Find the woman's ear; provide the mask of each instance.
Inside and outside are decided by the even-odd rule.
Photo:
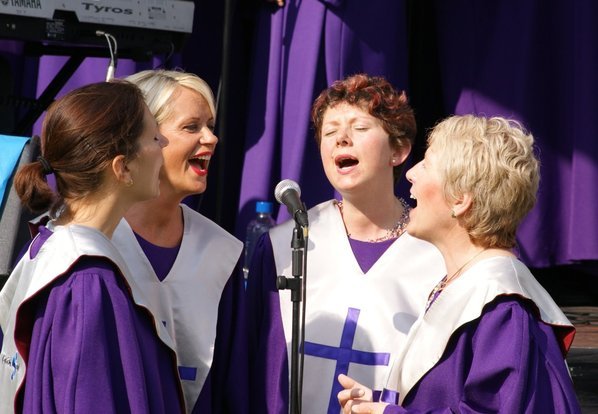
[[[396,166],[400,165],[404,163],[408,157],[412,149],[411,141],[405,139],[400,146],[394,148],[391,161],[392,166]]]
[[[466,213],[471,207],[473,203],[472,197],[470,193],[465,193],[458,199],[453,202],[453,206],[451,210],[456,218]]]
[[[128,167],[125,159],[124,155],[118,155],[113,159],[112,164],[112,171],[117,181],[126,185],[131,185],[133,181],[131,174],[131,172]]]

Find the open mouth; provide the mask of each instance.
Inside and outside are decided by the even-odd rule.
[[[415,200],[414,201],[412,204],[414,207],[417,206],[417,199],[413,194],[409,194],[411,195],[409,196],[411,200]]]
[[[201,175],[207,174],[208,168],[210,161],[211,155],[200,155],[189,159],[188,161],[192,169],[197,173]]]
[[[359,162],[357,159],[351,156],[347,155],[342,155],[335,158],[335,163],[338,168],[343,169],[352,167],[358,164]]]

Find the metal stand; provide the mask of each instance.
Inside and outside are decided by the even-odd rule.
[[[291,290],[292,312],[291,362],[290,401],[290,414],[301,414],[301,385],[299,379],[300,374],[299,365],[299,340],[302,329],[300,329],[301,313],[300,303],[303,299],[304,253],[305,245],[305,238],[304,229],[297,222],[294,229],[291,245],[292,251],[292,278],[288,278],[284,276],[278,276],[277,281],[277,286],[279,290]]]

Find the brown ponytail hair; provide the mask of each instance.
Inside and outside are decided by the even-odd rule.
[[[142,132],[145,107],[144,98],[138,87],[126,81],[113,81],[92,84],[73,90],[52,104],[43,123],[41,144],[43,160],[38,160],[24,166],[16,172],[14,186],[24,206],[36,213],[49,210],[52,216],[67,200],[77,200],[85,197],[99,188],[102,183],[103,173],[117,155],[124,155],[127,160],[134,159],[138,150],[138,139]],[[48,185],[45,178],[48,168],[48,163],[56,179],[56,194]]]

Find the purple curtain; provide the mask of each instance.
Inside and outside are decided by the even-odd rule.
[[[226,0],[223,5],[219,2],[196,1],[194,30],[175,64],[206,78],[215,91],[222,91],[219,115],[221,141],[212,170],[210,187],[200,209],[242,238],[257,199],[272,200],[276,182],[287,177],[300,183],[303,201],[310,207],[335,195],[324,175],[309,121],[310,106],[317,94],[335,80],[360,71],[385,76],[399,89],[407,90],[418,120],[418,139],[412,160],[420,158],[426,130],[445,115],[469,113],[510,116],[521,121],[536,137],[542,166],[542,179],[537,206],[519,229],[519,250],[523,259],[533,268],[598,262],[598,215],[594,213],[598,198],[595,182],[598,177],[598,128],[591,118],[598,108],[598,28],[593,21],[598,14],[598,3],[592,0],[563,1],[559,0],[370,0],[366,3],[346,0],[290,0],[280,9],[263,1],[249,2]],[[10,94],[36,97],[57,70],[65,58],[45,57],[40,60],[23,56],[21,43],[0,39],[0,132],[10,133],[15,112],[22,112],[22,107],[13,108]],[[81,84],[104,79],[107,62],[102,59],[87,59],[61,93]],[[159,62],[137,63],[121,60],[117,72],[118,77],[153,66]],[[279,208],[278,221],[288,218],[286,208]],[[397,194],[404,195],[405,179]],[[237,33],[228,38],[222,33]]]
[[[542,175],[537,205],[521,226],[518,239],[520,254],[527,264],[534,267],[545,267],[598,259],[598,215],[594,212],[598,201],[596,181],[598,177],[598,129],[592,119],[598,105],[598,91],[596,77],[598,70],[598,28],[593,20],[598,14],[598,3],[584,0],[571,2],[535,0],[505,0],[488,2],[462,1],[435,1],[439,58],[442,77],[444,104],[447,113],[463,114],[470,113],[512,117],[522,122],[535,136],[542,165]]]
[[[497,0],[480,2],[475,0],[369,1],[367,8],[348,1],[304,1],[288,1],[285,8],[274,11],[264,9],[258,21],[247,125],[246,146],[240,198],[240,218],[237,222],[237,231],[241,236],[256,199],[273,199],[272,192],[278,180],[291,177],[301,185],[304,202],[310,207],[334,195],[323,173],[309,124],[309,108],[315,96],[334,80],[359,71],[387,76],[399,89],[409,89],[421,133],[445,115],[470,113],[508,116],[520,121],[536,136],[542,167],[542,178],[537,205],[521,226],[518,239],[520,255],[529,266],[536,267],[575,264],[598,260],[598,215],[594,211],[598,201],[598,191],[595,184],[598,173],[597,126],[590,118],[598,107],[598,91],[596,77],[598,70],[598,27],[591,20],[598,15],[598,4],[590,0],[567,2],[555,0]],[[277,220],[287,219],[286,209],[282,208]]]
[[[245,153],[240,192],[240,215],[237,221],[237,234],[243,237],[246,224],[254,213],[255,200],[274,200],[273,191],[278,180],[290,178],[297,181],[302,189],[302,200],[310,207],[335,195],[325,176],[310,125],[310,109],[315,97],[335,80],[359,72],[385,76],[399,89],[407,89],[407,40],[405,2],[397,0],[369,0],[366,8],[362,2],[348,1],[291,0],[281,9],[264,6],[258,16],[255,39],[245,144]],[[287,209],[281,208],[278,215],[278,222],[288,218]]]

